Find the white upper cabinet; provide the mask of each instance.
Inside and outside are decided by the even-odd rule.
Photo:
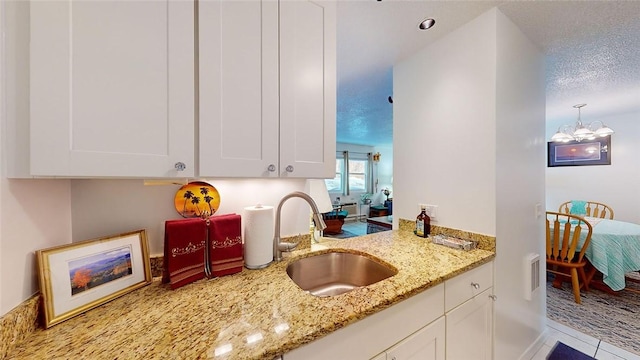
[[[224,1],[79,1],[31,1],[27,25],[30,36],[29,100],[30,114],[28,126],[14,119],[9,127],[16,135],[16,145],[8,146],[11,159],[9,172],[11,177],[127,177],[131,178],[251,177],[333,178],[335,174],[336,106],[336,1],[274,0]]]
[[[199,84],[200,176],[323,178],[332,178],[335,174],[336,54],[336,3],[332,1],[275,1],[266,0],[237,2],[225,1],[207,1],[199,3]]]
[[[290,1],[280,1],[280,176],[335,178],[336,109],[336,4],[332,1]]]
[[[195,125],[194,108],[194,3],[189,1],[33,1],[30,5],[30,60],[30,176],[93,177],[187,177],[195,175],[194,151]]]
[[[247,177],[278,176],[278,130],[279,126],[278,93],[278,3],[274,1],[204,1],[199,3],[199,87],[200,173],[204,176],[228,176]],[[271,165],[273,170],[268,170]]]

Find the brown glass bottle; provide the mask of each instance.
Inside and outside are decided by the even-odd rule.
[[[426,238],[430,233],[430,217],[426,213],[426,207],[423,206],[419,215],[417,216],[416,221],[414,232],[417,236],[424,237]]]

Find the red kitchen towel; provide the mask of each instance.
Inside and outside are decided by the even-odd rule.
[[[227,214],[229,215],[214,216],[210,218],[209,234],[210,250],[210,263],[213,276],[222,276],[239,272],[241,271],[244,264],[243,253],[243,247],[241,235],[241,216],[237,214]]]
[[[171,220],[165,222],[164,257],[163,282],[169,283],[172,289],[175,289],[200,279],[204,278],[204,259],[207,230],[206,222],[198,218],[191,219]]]

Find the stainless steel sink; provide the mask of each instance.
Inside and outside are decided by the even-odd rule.
[[[342,294],[357,288],[373,284],[397,274],[397,270],[363,255],[343,252],[330,252],[299,259],[293,262],[287,266],[287,274],[300,288],[315,296],[324,297]]]

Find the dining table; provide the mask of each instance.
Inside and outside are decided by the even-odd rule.
[[[626,286],[626,274],[635,271],[640,271],[640,224],[608,219],[589,217],[583,218],[592,225],[592,235],[590,244],[585,253],[585,255],[594,268],[602,274],[602,282],[614,291],[618,291],[623,290]]]

